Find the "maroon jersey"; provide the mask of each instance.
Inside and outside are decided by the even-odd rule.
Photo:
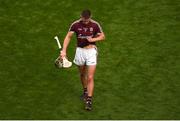
[[[98,33],[102,33],[102,31],[101,27],[98,22],[95,21],[91,19],[89,23],[87,24],[82,23],[81,19],[79,20],[78,20],[72,23],[70,27],[69,31],[75,32],[76,33],[77,41],[77,46],[80,47],[84,47],[88,45],[93,44],[95,45],[95,42],[89,42],[87,39],[87,37],[92,37],[92,38],[97,36]]]

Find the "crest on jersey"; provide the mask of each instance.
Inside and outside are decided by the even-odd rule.
[[[90,32],[94,31],[93,30],[92,26],[91,28],[90,26]]]

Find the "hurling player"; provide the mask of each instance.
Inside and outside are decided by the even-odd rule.
[[[85,109],[87,110],[91,110],[92,108],[92,99],[94,87],[94,76],[96,68],[97,60],[97,51],[96,42],[101,41],[105,39],[105,36],[99,23],[92,19],[91,18],[91,14],[90,10],[83,10],[81,14],[81,18],[77,20],[72,23],[66,36],[64,40],[63,47],[63,48],[60,54],[61,57],[65,57],[68,45],[74,33],[76,34],[77,42],[76,54],[75,55],[74,62],[78,67],[80,74],[80,78],[82,83],[83,89],[83,94],[82,96],[85,102]]]

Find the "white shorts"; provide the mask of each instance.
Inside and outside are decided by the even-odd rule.
[[[97,48],[93,48],[87,49],[78,47],[77,46],[76,51],[75,57],[73,62],[77,65],[79,66],[86,65],[96,65],[97,63]]]

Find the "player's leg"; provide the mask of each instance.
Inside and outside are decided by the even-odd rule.
[[[77,66],[79,70],[81,83],[82,83],[83,91],[83,96],[82,94],[81,98],[84,99],[87,97],[87,78],[86,71],[85,60],[83,56],[83,49],[81,48],[76,48],[76,52],[74,60],[74,62]]]
[[[93,96],[94,86],[94,76],[96,68],[96,65],[90,65],[92,66],[88,66],[87,69],[87,76],[88,74],[87,79],[87,84],[88,86],[87,85],[88,92],[88,96],[91,97]]]
[[[92,98],[94,90],[94,76],[96,68],[96,65],[90,65],[92,66],[88,66],[87,71],[88,76],[87,81],[88,96],[86,100],[86,104],[85,109],[87,110],[91,110],[92,108]]]
[[[87,67],[87,76],[88,74],[87,78],[87,82],[88,96],[86,102],[85,109],[87,110],[91,110],[92,108],[92,98],[94,90],[94,75],[96,70],[97,58],[97,49],[95,48],[90,49],[88,50],[87,59],[87,63],[86,61]]]
[[[80,97],[85,100],[87,97],[88,92],[87,91],[87,71],[86,67],[87,69],[86,65],[82,65],[84,66],[78,66],[80,75],[80,79],[82,84],[83,90],[83,95]]]

